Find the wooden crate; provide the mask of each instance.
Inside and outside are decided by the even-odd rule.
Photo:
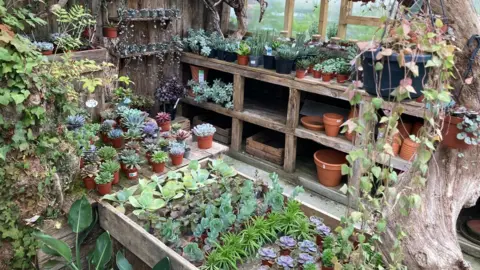
[[[207,123],[211,124],[216,128],[216,132],[214,135],[214,140],[227,145],[230,145],[231,141],[231,123],[229,128],[224,127],[229,125],[222,120],[224,119],[213,119],[212,116],[204,115],[198,115],[193,118],[193,125],[195,126],[201,124]]]
[[[191,129],[190,121],[189,119],[182,116],[178,116],[172,121],[172,125],[174,123],[178,123],[182,124],[182,128],[181,129],[188,131],[192,130]]]
[[[284,138],[279,134],[268,131],[263,131],[247,138],[246,148],[246,152],[252,155],[279,165],[283,165],[284,159]]]

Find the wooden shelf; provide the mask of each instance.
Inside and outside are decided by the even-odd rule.
[[[94,49],[80,51],[70,52],[71,60],[92,60],[98,63],[106,62],[107,61],[108,51],[106,48],[100,48],[102,47]],[[50,61],[61,61],[65,55],[65,53],[60,53],[56,54],[48,55],[47,58]]]
[[[354,145],[349,141],[345,137],[345,136],[341,134],[337,137],[331,137],[327,136],[324,132],[320,131],[314,131],[306,129],[302,126],[298,126],[295,130],[295,136],[305,139],[308,139],[331,148],[347,153],[354,149]]]
[[[173,19],[170,17],[161,17],[163,18],[158,17],[152,18],[154,17],[146,17],[124,18],[121,19],[117,17],[110,17],[109,20],[110,21],[120,22],[118,21],[127,22],[133,22],[152,21],[170,21]]]
[[[117,57],[122,58],[131,58],[136,57],[147,56],[156,55],[162,53],[161,51],[146,51],[148,52],[143,52],[132,54],[127,55],[123,55],[117,54]]]

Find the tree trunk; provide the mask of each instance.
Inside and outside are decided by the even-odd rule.
[[[462,208],[474,206],[480,196],[479,151],[478,147],[474,147],[470,150],[462,151],[466,155],[460,159],[457,150],[448,149],[440,146],[430,162],[427,180],[425,187],[413,191],[422,197],[422,206],[417,209],[413,209],[408,216],[402,216],[396,208],[388,218],[387,232],[383,239],[383,245],[379,247],[387,258],[397,238],[397,226],[401,226],[407,235],[402,242],[405,263],[409,269],[472,269],[464,259],[458,242],[456,230],[456,221]],[[480,88],[480,66],[477,60],[473,67],[473,82],[469,85],[464,85],[463,75],[472,52],[472,48],[466,48],[467,41],[472,35],[480,34],[480,21],[470,1],[460,0],[444,0],[446,16],[450,22],[455,22],[451,26],[454,30],[456,45],[463,50],[456,55],[456,67],[460,73],[454,75],[458,79],[452,83],[459,96],[457,103],[471,109],[480,110],[480,102],[479,98]],[[442,15],[441,0],[432,0],[432,9],[437,14]],[[404,185],[411,180],[407,171],[399,182]]]

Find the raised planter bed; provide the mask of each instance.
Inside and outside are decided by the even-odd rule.
[[[227,145],[230,145],[231,141],[231,123],[229,124],[224,121],[223,122],[223,118],[214,118],[210,117],[207,115],[198,115],[193,118],[193,125],[195,126],[201,124],[207,123],[211,124],[216,128],[216,132],[214,135],[214,140]]]
[[[263,131],[248,138],[246,144],[246,152],[252,155],[279,165],[283,165],[284,159],[284,138],[282,141],[282,135],[268,131]]]

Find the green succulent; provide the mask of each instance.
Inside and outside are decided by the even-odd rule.
[[[128,169],[132,169],[137,168],[135,169],[140,169],[140,165],[144,163],[144,162],[140,157],[139,155],[135,153],[136,154],[129,155],[122,158],[122,161]]]
[[[239,46],[236,52],[238,55],[242,56],[246,56],[250,54],[250,48],[246,42],[242,41]]]
[[[118,156],[116,149],[110,146],[102,146],[97,152],[98,155],[102,160],[107,161],[112,160],[116,160]]]
[[[332,261],[335,256],[334,251],[333,253],[332,249],[324,249],[322,255],[322,265],[326,267],[333,267],[333,261]]]
[[[133,212],[136,216],[139,216],[146,213],[147,212],[152,212],[157,211],[157,210],[166,206],[166,202],[164,200],[160,199],[155,199],[154,200],[153,193],[148,191],[144,191],[138,196],[131,196],[128,198],[131,205],[136,208]]]
[[[183,249],[183,253],[186,259],[191,262],[200,262],[204,260],[204,252],[199,248],[197,243],[188,243]]]
[[[100,170],[103,171],[109,172],[113,174],[118,171],[119,171],[120,167],[120,165],[117,161],[111,160],[107,160],[109,161],[103,162],[100,166]]]
[[[151,159],[152,162],[157,164],[164,163],[168,161],[169,157],[167,153],[162,151],[157,151],[153,153]]]
[[[96,184],[105,184],[109,183],[113,181],[113,174],[111,172],[107,171],[100,171],[96,178],[95,179]]]

